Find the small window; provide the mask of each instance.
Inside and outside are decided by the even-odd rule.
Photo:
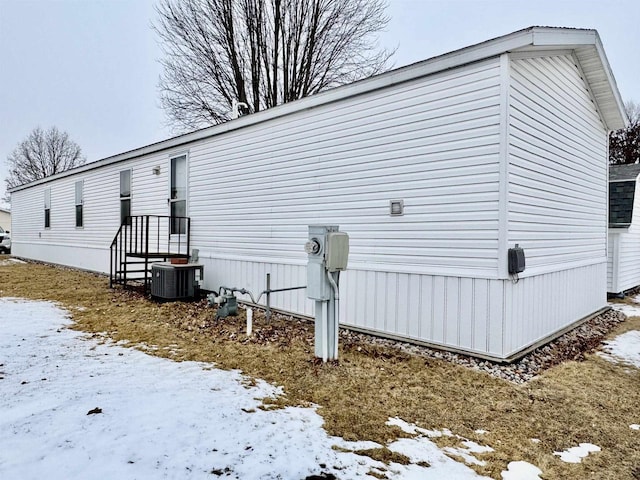
[[[131,225],[131,169],[120,171],[120,210],[121,224]]]
[[[83,227],[83,181],[77,181],[75,184],[75,215],[76,227]]]
[[[50,228],[50,220],[51,200],[51,190],[50,188],[46,188],[44,192],[44,228]]]

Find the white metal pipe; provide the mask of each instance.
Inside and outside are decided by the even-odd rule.
[[[322,356],[323,362],[327,362],[328,358],[328,343],[327,339],[328,335],[328,302],[324,301],[321,302],[322,306],[322,320],[321,324],[322,326]]]
[[[246,323],[247,321],[246,328],[246,332],[247,336],[251,336],[252,332],[252,325],[253,309],[249,307],[246,311]]]
[[[327,276],[330,283],[333,289],[334,294],[334,298],[333,307],[334,307],[333,318],[334,325],[333,332],[333,336],[330,340],[332,344],[331,349],[333,353],[332,357],[333,361],[338,359],[338,342],[339,320],[339,289],[338,285],[334,279],[332,273],[327,270]]]

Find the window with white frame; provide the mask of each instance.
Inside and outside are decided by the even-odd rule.
[[[75,223],[76,227],[83,227],[83,181],[81,180],[75,183]]]
[[[51,188],[46,188],[44,191],[44,228],[50,228],[51,200]]]
[[[131,225],[131,180],[132,172],[130,168],[126,170],[120,171],[120,212],[121,224]]]

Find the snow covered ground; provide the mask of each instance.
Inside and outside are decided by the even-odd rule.
[[[612,340],[604,342],[602,357],[614,362],[620,362],[640,368],[640,331],[636,330],[631,330],[616,337]],[[640,296],[637,296],[632,299],[632,304],[609,303],[611,307],[623,313],[628,316],[640,316]]]
[[[640,294],[630,299],[632,303],[620,303],[610,302],[609,305],[611,307],[615,310],[619,311],[630,317],[633,316],[640,316]]]
[[[63,326],[70,322],[65,312],[51,303],[0,298],[0,456],[0,478],[5,480],[102,478],[109,479],[207,479],[216,478],[297,480],[313,474],[331,473],[341,480],[363,478],[369,471],[384,472],[392,479],[477,479],[481,477],[463,463],[451,459],[425,437],[417,442],[398,441],[395,449],[431,466],[392,464],[388,466],[364,456],[333,450],[332,445],[352,450],[379,446],[370,442],[355,443],[327,435],[322,426],[323,421],[313,408],[260,409],[263,398],[281,394],[280,389],[261,381],[251,387],[240,372],[218,370],[207,364],[192,362],[179,363],[147,355],[137,350],[99,343]]]
[[[349,442],[326,434],[322,419],[313,408],[261,409],[262,399],[283,394],[280,388],[262,381],[250,382],[238,371],[224,371],[204,363],[171,361],[113,344],[104,344],[65,327],[70,323],[67,313],[53,304],[0,297],[0,415],[0,480],[68,480],[92,478],[183,479],[217,478],[302,480],[311,475],[332,474],[340,480],[364,478],[368,472],[383,473],[390,479],[419,479],[476,480],[480,478],[468,465],[483,465],[482,454],[493,451],[489,445],[481,445],[446,430],[427,430],[393,417],[386,424],[397,426],[413,437],[397,439],[385,446],[408,457],[413,465],[385,464],[351,452],[381,446],[372,442]],[[504,480],[538,480],[543,472],[535,466],[515,459],[501,475]],[[637,344],[622,335],[607,345],[607,357],[629,359],[629,347],[638,354]],[[565,462],[572,453],[578,460],[600,447],[585,444],[556,453]],[[461,446],[440,448],[430,439],[443,436],[455,438]]]

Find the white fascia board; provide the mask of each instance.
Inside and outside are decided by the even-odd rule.
[[[611,93],[614,98],[621,116],[621,123],[608,122],[608,126],[613,129],[625,128],[628,124],[629,120],[625,110],[624,103],[621,96],[614,76],[607,58],[601,41],[599,36],[596,31],[596,39],[595,46],[603,68],[604,74],[606,75],[608,83],[611,87]]]
[[[533,39],[531,47],[524,47],[525,51],[552,47],[573,50],[590,47],[594,49],[600,63],[598,71],[603,73],[606,79],[603,83],[606,91],[605,96],[612,98],[616,107],[614,112],[605,108],[597,108],[607,128],[611,130],[623,128],[628,124],[628,120],[622,99],[597,30],[547,27],[532,27]],[[593,97],[596,101],[598,105],[603,98],[594,95],[594,83],[593,72],[580,67],[581,72],[584,76]]]
[[[594,44],[596,40],[597,34],[595,30],[583,29],[574,29],[572,28],[566,29],[550,27],[533,27],[533,46],[556,46],[561,45],[567,48],[572,48],[575,46],[581,46]]]

